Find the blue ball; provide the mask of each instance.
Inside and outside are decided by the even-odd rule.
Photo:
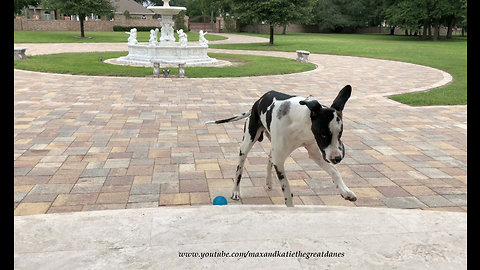
[[[225,197],[221,196],[216,196],[218,197],[214,198],[213,203],[213,205],[227,205],[227,201]]]

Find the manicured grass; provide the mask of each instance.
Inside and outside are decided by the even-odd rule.
[[[14,43],[106,43],[127,42],[129,35],[124,32],[85,32],[86,39],[80,38],[80,30],[78,31],[14,31]],[[140,42],[148,42],[150,33],[147,31],[137,32],[137,40]],[[210,41],[227,39],[226,37],[215,35],[207,34],[206,38]],[[198,33],[187,33],[189,41],[198,41]],[[178,36],[175,32],[175,36],[178,41]]]
[[[28,56],[26,60],[20,60],[14,61],[14,67],[20,69],[46,72],[83,75],[124,76],[143,77],[148,76],[152,76],[153,70],[151,67],[138,67],[115,65],[97,61],[100,54],[104,60],[127,55],[129,52],[93,52],[91,53],[67,53],[44,55]],[[233,62],[240,62],[241,64],[237,66],[223,67],[189,67],[185,68],[185,76],[192,78],[221,77],[237,77],[282,74],[301,72],[316,69],[314,64],[305,64],[299,63],[292,59],[264,56],[221,54],[215,54],[212,53],[208,56],[222,60],[227,60]],[[169,68],[172,75],[178,75],[178,68]]]
[[[462,105],[467,103],[467,50],[467,42],[466,37],[456,37],[452,40],[428,41],[423,41],[414,36],[393,36],[381,34],[289,34],[285,35],[275,35],[275,46],[270,46],[266,43],[244,44],[220,44],[209,46],[215,48],[250,50],[269,50],[286,51],[307,50],[312,53],[357,56],[395,60],[429,66],[443,70],[453,76],[453,81],[446,86],[425,92],[397,95],[389,97],[397,101],[415,106],[432,105]],[[267,38],[266,34],[255,34]]]

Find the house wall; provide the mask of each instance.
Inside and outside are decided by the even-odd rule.
[[[160,28],[160,25],[161,19],[155,19],[151,18],[153,16],[148,16],[149,18],[145,19],[137,18],[126,19],[125,16],[117,16],[117,14],[114,18],[114,25],[127,26],[152,26]],[[114,30],[113,29],[113,25],[112,28],[110,31]]]
[[[55,12],[54,10],[32,9],[28,9],[26,14],[27,18],[31,19],[44,20],[53,20],[55,17]]]

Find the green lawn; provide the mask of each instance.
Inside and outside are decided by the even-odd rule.
[[[424,92],[399,95],[389,97],[397,101],[415,106],[430,105],[451,105],[466,104],[467,100],[467,42],[466,38],[456,37],[452,40],[428,41],[423,41],[414,36],[393,36],[381,34],[288,34],[286,35],[275,35],[275,45],[269,47],[267,43],[245,44],[231,44],[213,45],[209,47],[216,48],[251,50],[271,50],[286,51],[307,50],[313,53],[359,56],[395,60],[429,66],[440,69],[452,75],[454,79],[451,83],[443,87]],[[267,34],[251,34],[267,38]]]
[[[85,32],[86,39],[80,38],[80,31],[14,31],[14,43],[73,43],[77,42],[82,43],[106,43],[127,42],[129,35],[124,32]],[[136,33],[138,42],[148,42],[150,33],[146,31]],[[225,37],[211,34],[207,34],[206,38],[210,41],[228,39]],[[187,33],[189,41],[198,41],[199,38],[198,33]],[[175,36],[178,40],[178,36],[175,32]]]
[[[115,65],[97,61],[100,54],[104,60],[127,55],[129,52],[90,52],[88,53],[65,53],[45,55],[30,56],[25,60],[20,60],[14,61],[14,68],[37,71],[70,74],[116,76],[129,76],[138,77],[153,76],[153,69],[150,67],[139,67]],[[307,64],[299,63],[292,59],[264,56],[221,54],[216,54],[212,53],[208,56],[215,58],[240,63],[240,65],[228,67],[189,67],[185,68],[185,76],[192,78],[221,77],[238,77],[268,75],[284,74],[307,71],[316,68],[314,64]],[[178,68],[169,68],[172,75],[178,75]]]
[[[415,106],[430,105],[463,105],[467,103],[467,37],[456,37],[452,40],[428,41],[423,41],[414,36],[393,36],[382,34],[288,34],[286,35],[275,35],[275,45],[269,47],[267,43],[247,44],[210,44],[211,48],[239,49],[244,50],[262,50],[295,51],[299,49],[307,50],[313,53],[357,56],[386,59],[413,63],[437,68],[449,73],[453,76],[453,81],[447,85],[430,91],[398,95],[389,97],[397,101]],[[86,32],[87,39],[79,39],[80,31],[70,31],[66,32],[58,31],[53,32],[45,31],[14,31],[14,43],[91,42],[126,42],[129,36],[123,32]],[[229,74],[233,76],[250,76],[236,74],[253,74],[259,71],[258,75],[273,74],[279,74],[274,65],[268,67],[262,66],[260,61],[235,69],[242,72],[218,72],[217,68],[208,71],[206,76],[225,76]],[[49,67],[50,72],[62,72],[71,73],[70,67],[62,65],[58,68]],[[149,32],[138,32],[138,41],[147,42],[149,38]],[[198,34],[189,32],[188,37],[190,41],[198,41]],[[225,37],[208,34],[206,39],[213,40],[225,39]],[[122,71],[118,70],[117,76],[124,76],[131,75],[130,71]],[[20,68],[29,61],[22,64],[15,63],[15,67]],[[250,34],[267,38],[267,34]],[[191,68],[190,76],[196,73],[195,68]],[[53,62],[57,56],[51,56]],[[251,73],[242,69],[251,69]],[[109,69],[116,69],[108,65]],[[266,67],[273,70],[265,70]],[[81,59],[76,60],[81,63]]]

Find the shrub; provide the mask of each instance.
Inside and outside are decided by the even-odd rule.
[[[126,26],[114,25],[113,27],[113,31],[128,32],[130,31],[130,29],[135,28],[138,30],[136,31],[143,32],[141,31],[149,32],[151,29],[160,28],[159,26]]]

